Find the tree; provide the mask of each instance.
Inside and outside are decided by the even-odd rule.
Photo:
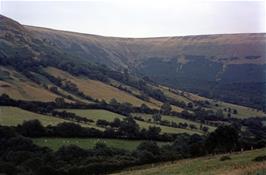
[[[216,116],[219,118],[223,118],[224,116],[223,111],[220,109],[219,108],[216,112]]]
[[[141,143],[140,143],[136,150],[137,158],[139,158],[141,162],[142,163],[147,163],[155,161],[159,156],[160,154],[160,149],[156,142],[146,141]]]
[[[209,135],[206,141],[206,147],[207,149],[210,153],[215,152],[219,152],[223,153],[233,151],[236,147],[237,146],[239,137],[238,130],[231,126],[219,126],[216,130]]]
[[[61,137],[82,137],[86,136],[86,132],[84,128],[82,128],[79,124],[71,123],[63,122],[65,123],[60,123],[55,127],[55,131],[56,135],[57,135]]]
[[[143,103],[140,107],[141,112],[146,113],[150,110],[148,106],[147,105]]]
[[[124,135],[126,137],[128,137],[133,138],[138,136],[139,132],[139,126],[136,122],[132,117],[126,117],[121,123],[121,125],[119,129],[117,130]]]
[[[239,112],[235,109],[233,109],[233,114],[237,114]]]
[[[110,123],[111,127],[115,127],[116,128],[120,127],[121,123],[121,120],[119,118],[115,118],[113,121],[113,122]]]
[[[22,125],[18,126],[17,130],[23,135],[29,137],[42,137],[46,135],[46,131],[44,127],[42,125],[39,120],[30,120],[28,121],[24,121]]]
[[[202,129],[203,132],[206,133],[208,132],[209,128],[205,126],[203,126]]]
[[[64,98],[59,97],[58,96],[55,100],[56,105],[59,107],[63,107],[65,103]]]
[[[156,113],[152,115],[152,117],[154,121],[154,122],[161,121],[161,114],[160,113]]]
[[[96,125],[98,126],[105,127],[109,125],[110,123],[107,121],[102,119],[98,119],[100,120],[97,120]]]
[[[192,109],[193,107],[193,103],[189,102],[187,105],[187,107]]]
[[[159,135],[161,131],[161,128],[160,127],[150,126],[147,131],[146,134],[147,134],[147,138],[150,139],[154,139],[158,138]]]
[[[168,103],[164,103],[161,107],[161,112],[162,110],[163,114],[169,114],[171,112],[172,108],[170,104]]]
[[[115,98],[113,98],[111,99],[109,104],[115,107],[119,106],[119,104]]]

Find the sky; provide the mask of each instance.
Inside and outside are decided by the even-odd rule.
[[[108,36],[129,37],[148,37],[192,35],[234,33],[253,33],[266,32],[266,5],[265,1],[222,1],[170,0],[100,0],[78,1],[64,1],[60,0],[55,2],[49,1],[18,1],[0,0],[0,10],[1,14],[11,18],[23,24],[77,32]]]

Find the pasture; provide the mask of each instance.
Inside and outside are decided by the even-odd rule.
[[[82,122],[82,124],[67,120],[46,115],[39,114],[16,107],[4,106],[0,106],[0,125],[7,126],[18,126],[16,125],[21,124],[25,121],[33,120],[37,119],[38,120],[45,126],[52,125],[52,126],[56,125],[60,123],[66,122],[70,122],[74,123],[79,124],[83,127],[92,127],[98,129],[103,130],[103,128],[97,127],[93,125],[83,124]]]
[[[116,174],[114,175],[265,175],[266,162],[257,162],[253,161],[254,158],[261,155],[266,155],[266,148],[261,149],[239,153],[234,153],[230,154],[231,160],[220,161],[220,159],[223,155],[210,156],[192,159],[188,159],[172,162],[162,163],[158,164],[146,165],[132,168]]]
[[[100,119],[109,121],[113,121],[116,118],[120,118],[118,119],[122,120],[126,117],[125,116],[105,110],[83,109],[59,109],[60,111],[63,110],[74,113],[77,115],[91,119],[95,121],[96,122],[96,121]],[[152,123],[141,121],[135,120],[140,127],[143,128],[148,128],[151,126],[161,127],[161,132],[166,133],[179,133],[198,134],[202,134],[202,133],[196,130],[183,129],[179,128],[175,128]],[[144,113],[143,115],[145,115]]]

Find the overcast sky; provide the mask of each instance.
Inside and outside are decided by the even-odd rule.
[[[230,33],[250,33],[265,32],[265,1],[200,1],[178,0],[174,1],[166,0],[147,0],[139,1],[115,0],[81,1],[77,2],[61,1],[57,2],[47,1],[35,2],[37,1],[13,1],[1,0],[1,14],[5,15],[18,21],[23,24],[57,29],[71,31],[109,36],[132,37],[146,37],[171,36]]]

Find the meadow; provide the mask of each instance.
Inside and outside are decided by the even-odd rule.
[[[65,111],[74,113],[77,115],[91,119],[95,121],[96,122],[99,119],[107,120],[108,121],[112,121],[116,118],[118,118],[121,120],[122,120],[126,117],[109,111],[104,110],[82,109],[59,109],[60,111],[65,110]],[[161,128],[161,132],[166,133],[180,133],[197,134],[201,134],[203,133],[197,130],[184,129],[171,127],[151,123],[142,121],[136,120],[137,124],[142,128],[148,128],[152,126],[160,127]],[[181,119],[180,119],[180,120],[184,121]],[[186,119],[185,121],[187,121]]]
[[[115,173],[115,175],[265,175],[266,162],[256,162],[252,160],[256,157],[262,155],[266,155],[266,148],[262,149],[254,150],[240,153],[234,153],[230,154],[231,160],[220,161],[220,159],[223,155],[210,156],[192,159],[188,159],[177,161],[157,164],[153,164],[136,167],[129,169],[119,173]]]
[[[92,80],[84,77],[75,77],[68,73],[64,71],[54,68],[50,67],[45,70],[50,74],[64,79],[67,79],[76,84],[79,89],[87,95],[91,96],[95,99],[102,99],[109,102],[111,99],[115,98],[117,101],[122,102],[126,102],[130,103],[135,106],[140,106],[141,104],[145,104],[152,108],[159,108],[158,104],[156,104],[149,102],[144,101],[136,97],[129,93],[114,87],[110,85],[96,80]]]
[[[192,124],[196,126],[198,128],[200,128],[200,123],[189,120],[183,119],[175,116],[163,115],[161,116],[161,120],[164,120],[170,122],[174,122],[178,124],[179,123],[187,123],[188,125]],[[136,113],[132,115],[136,116],[141,117],[146,121],[150,120],[153,121],[152,116],[151,114],[146,114]],[[205,126],[209,128],[209,131],[213,131],[217,128],[209,125],[202,124],[202,126]]]
[[[29,111],[16,107],[4,106],[0,106],[0,125],[5,126],[18,126],[16,125],[21,124],[25,121],[34,120],[38,120],[45,126],[52,125],[52,126],[56,125],[60,123],[66,122],[77,123],[75,122],[58,118],[52,116],[44,115],[36,113]],[[82,123],[83,124],[78,123],[76,124],[80,124],[83,127],[92,127],[98,129],[103,130],[103,128],[98,127],[94,125],[90,125]]]

